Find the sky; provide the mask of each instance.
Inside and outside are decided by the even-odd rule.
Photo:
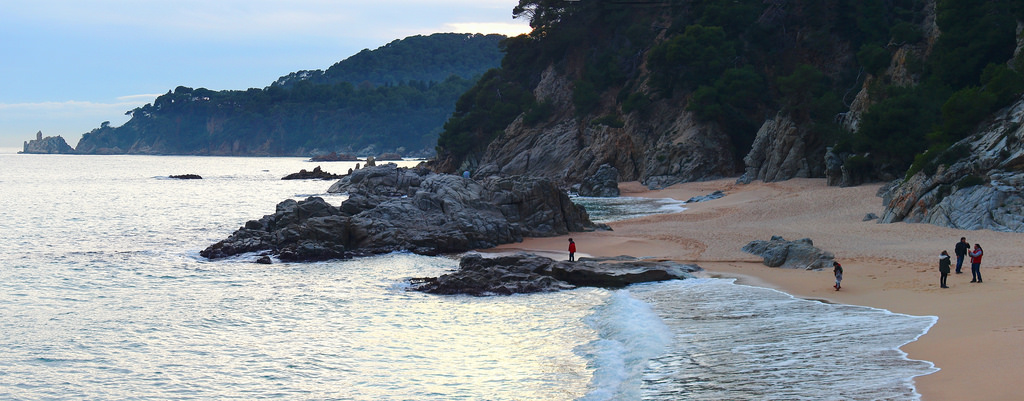
[[[529,30],[528,21],[512,18],[512,10],[519,0],[90,0],[51,0],[0,1],[0,148],[21,148],[24,141],[34,139],[38,130],[45,136],[62,136],[74,148],[81,136],[108,120],[112,126],[120,126],[129,118],[124,114],[179,86],[217,90],[241,90],[266,87],[279,77],[294,71],[324,69],[364,49],[375,49],[399,38],[443,32],[521,34]]]

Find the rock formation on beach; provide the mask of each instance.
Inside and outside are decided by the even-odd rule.
[[[461,252],[521,241],[524,236],[541,237],[608,228],[591,222],[584,209],[572,203],[565,192],[548,180],[528,177],[495,178],[479,182],[459,176],[434,173],[422,168],[400,168],[392,163],[353,171],[330,188],[329,192],[348,193],[349,198],[336,208],[317,196],[302,201],[288,200],[278,203],[276,213],[246,223],[229,237],[201,251],[202,256],[213,259],[251,252],[264,252],[276,255],[283,260],[300,261],[321,260],[400,251],[409,251],[426,255]]]
[[[815,247],[810,239],[806,238],[794,241],[788,241],[780,236],[772,236],[769,241],[758,240],[752,241],[742,248],[743,251],[763,257],[765,265],[771,267],[794,268],[811,270],[820,269],[830,266],[834,258],[833,254]]]
[[[636,283],[691,278],[691,273],[702,269],[695,265],[684,265],[672,262],[651,262],[629,257],[610,259],[596,259],[584,258],[575,262],[561,261],[530,254],[509,255],[486,258],[478,254],[467,254],[460,259],[460,270],[434,278],[412,279],[412,290],[444,295],[465,294],[477,296],[559,291],[583,286],[613,288],[619,288]]]
[[[592,176],[588,177],[582,181],[577,192],[579,196],[602,197],[616,197],[621,194],[618,187],[619,177],[618,169],[608,164],[602,164]]]

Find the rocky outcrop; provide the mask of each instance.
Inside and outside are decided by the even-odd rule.
[[[765,122],[758,131],[750,151],[744,159],[746,167],[743,176],[737,181],[746,184],[756,180],[767,182],[781,181],[793,178],[805,178],[823,175],[821,156],[823,148],[812,145],[811,135],[799,127],[789,116],[780,113],[772,119]]]
[[[794,241],[788,241],[780,236],[772,236],[769,241],[758,240],[752,241],[742,248],[743,251],[763,257],[765,266],[813,270],[830,266],[834,258],[833,254],[815,247],[810,239],[806,238]]]
[[[320,166],[316,166],[312,171],[309,171],[302,169],[297,173],[290,174],[282,178],[282,180],[307,179],[314,179],[327,180],[338,179],[342,177],[342,175],[326,172],[322,170]]]
[[[620,195],[618,184],[619,173],[616,168],[608,164],[602,164],[595,173],[581,182],[577,192],[579,196],[598,197],[616,197]]]
[[[432,278],[412,279],[412,290],[445,295],[464,294],[478,296],[559,291],[583,286],[611,288],[618,288],[637,283],[692,278],[690,273],[701,270],[700,266],[679,264],[672,262],[650,262],[628,257],[612,259],[587,259],[574,262],[561,261],[530,254],[520,254],[485,258],[478,254],[468,254],[461,257],[459,271]]]
[[[179,175],[170,175],[169,178],[174,179],[190,180],[193,179],[201,179],[203,178],[199,175],[195,174],[183,174]]]
[[[960,159],[949,165],[937,165],[932,173],[926,169],[892,186],[882,195],[885,209],[878,222],[885,223],[899,222],[926,223],[960,229],[987,229],[1006,232],[1024,232],[1024,127],[1024,96],[1014,104],[1003,110],[978,130],[978,133],[959,142],[948,150],[954,155],[939,155]]]
[[[279,204],[275,213],[247,223],[228,238],[203,250],[200,255],[212,259],[259,251],[275,254],[282,260],[322,260],[398,251],[408,251],[428,255],[459,252],[521,241],[524,236],[551,236],[608,227],[591,223],[584,209],[571,202],[566,194],[551,182],[540,178],[514,177],[491,179],[482,183],[454,175],[437,174],[421,168],[407,169],[389,164],[356,170],[331,187],[328,192],[348,193],[349,198],[336,208],[317,196],[301,201],[287,200]]]
[[[72,154],[76,151],[60,136],[43,137],[40,130],[36,135],[36,139],[24,142],[23,149],[20,153],[29,154]]]

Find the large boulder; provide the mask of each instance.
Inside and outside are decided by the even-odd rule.
[[[618,288],[637,283],[690,278],[692,272],[702,270],[699,266],[678,264],[674,262],[652,262],[639,260],[635,258],[597,259],[588,259],[575,262],[561,261],[530,254],[519,254],[485,258],[478,254],[468,254],[461,257],[459,270],[433,278],[413,279],[413,290],[445,295],[464,294],[477,296],[559,291],[583,286],[611,288]]]
[[[298,261],[331,259],[398,251],[409,251],[426,255],[461,252],[521,241],[524,236],[551,236],[608,227],[592,223],[583,208],[572,203],[567,194],[546,179],[523,177],[492,178],[483,183],[453,175],[437,174],[421,168],[399,168],[392,164],[356,170],[331,187],[328,192],[348,193],[349,198],[338,208],[318,197],[311,197],[303,201],[287,200],[279,204],[275,213],[247,223],[228,238],[203,250],[200,255],[212,259],[259,251],[277,254],[281,259]]]
[[[602,164],[593,175],[589,176],[581,182],[578,192],[579,196],[598,197],[616,197],[620,195],[618,186],[619,178],[619,174],[617,169],[609,164]]]
[[[820,269],[830,266],[834,258],[833,254],[815,247],[810,239],[806,238],[794,241],[788,241],[780,236],[772,236],[769,241],[758,240],[752,241],[741,249],[746,252],[761,256],[765,265],[771,267],[794,268],[813,270]]]
[[[958,229],[987,229],[1006,232],[1024,232],[1024,159],[1024,95],[1015,104],[1003,110],[979,128],[976,134],[962,140],[946,151],[938,155],[916,174],[887,187],[882,196],[885,208],[879,223],[905,222],[933,224]]]

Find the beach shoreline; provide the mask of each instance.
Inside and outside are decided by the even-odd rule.
[[[706,276],[735,278],[739,284],[773,288],[801,298],[884,309],[896,313],[920,316],[935,316],[939,319],[925,335],[901,348],[912,359],[931,361],[940,371],[913,379],[923,400],[983,399],[988,400],[1019,399],[1024,384],[1015,378],[1024,364],[1024,279],[1024,234],[950,229],[927,224],[894,223],[886,224],[863,220],[867,213],[881,214],[884,205],[876,194],[881,184],[844,188],[826,186],[824,179],[796,179],[774,183],[736,184],[734,178],[710,181],[679,184],[662,190],[649,190],[636,182],[620,183],[621,196],[629,196],[685,200],[720,190],[726,193],[724,198],[687,205],[684,212],[650,216],[610,223],[613,230],[571,234],[578,247],[577,257],[626,255],[694,263],[704,268]],[[842,291],[835,291],[831,269],[815,271],[764,267],[759,257],[740,250],[750,241],[768,239],[775,234],[790,240],[810,238],[818,248],[834,253],[845,269]],[[983,283],[970,283],[970,264],[965,260],[965,274],[950,274],[948,289],[939,288],[938,255],[943,249],[953,253],[953,244],[964,236],[970,244],[981,243],[986,252],[982,265]],[[567,236],[527,239],[520,243],[502,245],[489,251],[524,251],[566,255]]]

